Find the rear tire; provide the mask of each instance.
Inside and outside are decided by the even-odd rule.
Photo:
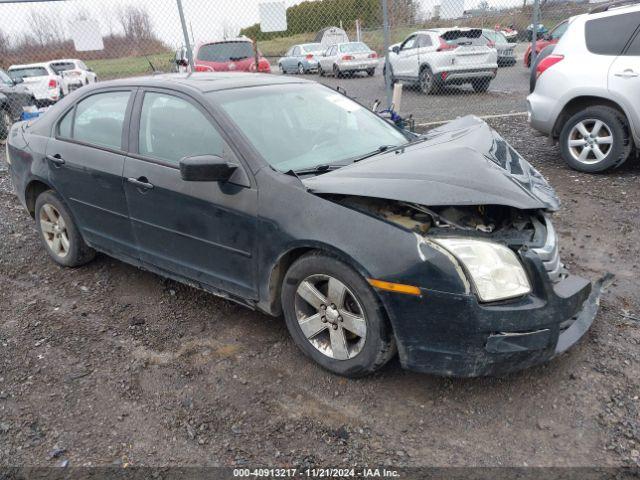
[[[374,76],[375,72],[375,68],[371,68],[373,69],[368,69],[367,71],[367,75],[370,77]]]
[[[301,257],[291,266],[284,279],[281,298],[287,327],[296,345],[322,367],[336,374],[351,377],[360,377],[376,371],[389,361],[396,353],[394,338],[390,325],[374,291],[362,276],[348,265],[334,257],[320,252],[315,252]],[[331,292],[328,285],[333,285]]]
[[[491,80],[489,79],[477,79],[472,82],[472,86],[475,92],[479,93],[483,93],[487,91],[489,87]]]
[[[618,111],[609,107],[599,105],[586,108],[572,116],[565,124],[560,134],[559,140],[562,157],[570,167],[581,172],[594,173],[621,166],[630,156],[632,149],[628,120]],[[580,156],[586,151],[584,158]],[[586,137],[582,132],[587,133]]]
[[[390,67],[389,77],[390,81],[390,84],[393,85],[397,82],[393,73],[393,69],[394,68]],[[386,72],[387,67],[386,64],[383,68],[383,76],[385,79],[386,82],[386,77],[387,73]]]
[[[419,78],[419,85],[421,92],[428,95],[435,93],[440,90],[440,86],[435,77],[435,76],[429,67],[425,67],[420,71]]]
[[[52,190],[48,190],[38,196],[35,205],[35,216],[37,229],[40,234],[40,239],[48,254],[57,264],[67,267],[76,267],[87,263],[95,257],[95,251],[86,245],[67,208],[57,194]]]
[[[297,71],[299,75],[304,75],[306,72],[303,65],[300,63],[299,62],[297,69]]]

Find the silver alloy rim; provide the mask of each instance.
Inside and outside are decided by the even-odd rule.
[[[431,86],[432,81],[432,77],[430,73],[426,70],[421,74],[422,80],[422,90],[425,92],[429,91]]]
[[[52,252],[58,257],[63,258],[67,256],[69,252],[70,244],[66,223],[57,209],[52,204],[44,204],[40,210],[40,227],[46,243]]]
[[[304,74],[304,68],[302,64],[299,64],[298,67],[298,73],[300,74]]]
[[[307,277],[297,288],[295,300],[295,310],[300,329],[309,342],[321,353],[336,360],[345,360],[353,358],[361,352],[366,339],[367,327],[364,310],[356,297],[346,285],[335,278],[328,275],[317,274]]]
[[[577,161],[584,164],[594,164],[603,161],[608,155],[612,149],[613,139],[611,130],[603,121],[596,119],[587,119],[580,122],[573,127],[568,138],[568,144],[569,150],[573,158]]]

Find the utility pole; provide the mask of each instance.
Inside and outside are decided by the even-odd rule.
[[[194,67],[194,63],[193,54],[190,41],[183,9],[182,2],[181,0],[176,0],[182,28],[188,60],[191,72],[195,71]]]
[[[385,88],[387,107],[389,110],[392,106],[392,96],[391,75],[389,57],[389,29],[388,6],[387,0],[381,0],[383,17],[383,28],[385,56]]]

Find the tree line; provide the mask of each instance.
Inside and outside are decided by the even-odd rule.
[[[316,32],[326,27],[342,25],[346,29],[353,29],[358,19],[362,28],[379,28],[382,24],[382,12],[380,0],[320,0],[316,1],[305,1],[287,9],[287,31],[262,33],[259,22],[241,30],[240,34],[259,41],[288,36],[303,33]],[[419,7],[417,0],[389,0],[389,17],[391,25],[414,24],[417,18]]]

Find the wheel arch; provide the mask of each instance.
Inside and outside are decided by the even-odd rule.
[[[618,111],[626,120],[630,126],[630,117],[621,105],[610,99],[598,96],[590,95],[582,95],[572,99],[564,105],[557,118],[552,129],[551,134],[554,139],[558,139],[565,123],[574,115],[580,111],[593,106],[606,106]]]
[[[32,218],[35,218],[35,206],[38,196],[46,191],[51,190],[56,191],[53,187],[46,182],[39,178],[35,178],[30,181],[27,185],[25,189],[25,203],[28,211]]]
[[[282,314],[281,294],[284,279],[287,272],[293,263],[304,255],[314,252],[327,254],[335,257],[342,261],[358,272],[365,279],[370,277],[368,271],[352,257],[345,252],[331,245],[317,242],[309,242],[292,246],[282,253],[268,270],[269,274],[266,280],[266,288],[262,289],[264,293],[259,305],[261,309],[273,315],[278,316]],[[386,310],[383,303],[380,298],[376,293],[381,306]]]

